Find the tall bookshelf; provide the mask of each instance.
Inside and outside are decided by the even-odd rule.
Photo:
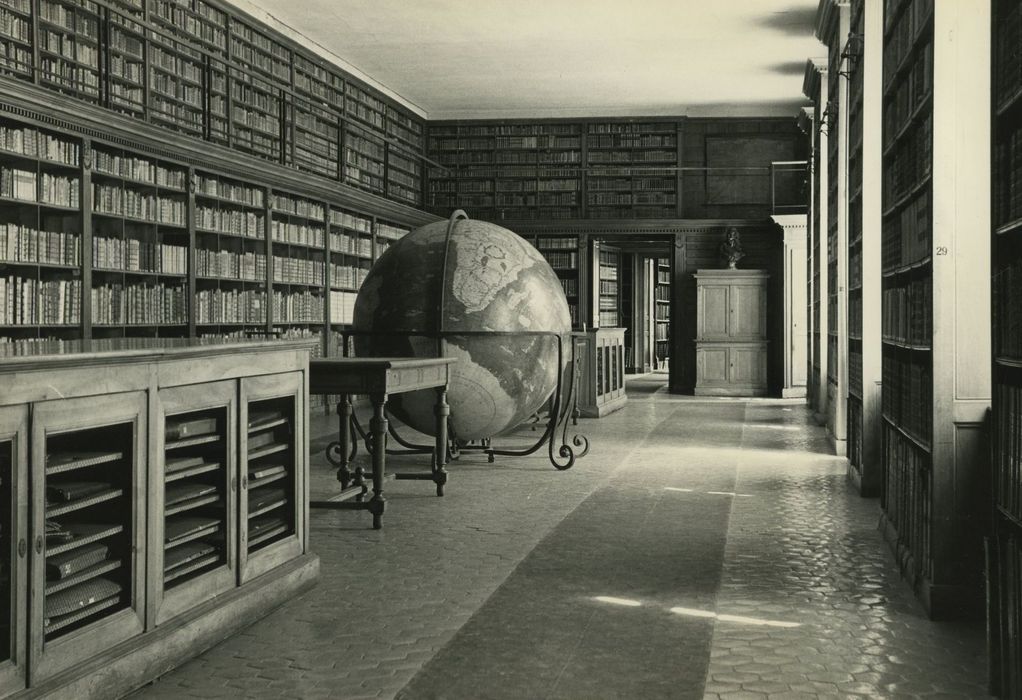
[[[863,401],[864,397],[863,374],[863,202],[864,75],[865,69],[861,49],[865,30],[865,0],[852,0],[850,8],[850,38],[844,45],[842,53],[847,56],[848,88],[848,193],[847,276],[848,284],[847,307],[847,330],[848,396],[846,416],[847,456],[850,469],[859,476],[860,483],[863,469]]]
[[[977,608],[982,595],[982,535],[987,530],[985,417],[990,405],[990,365],[976,359],[989,354],[990,270],[989,236],[976,237],[974,230],[989,226],[989,63],[990,15],[984,3],[924,0],[890,0],[885,4],[883,78],[882,337],[882,502],[884,531],[899,557],[904,575],[912,582],[933,617],[945,617]],[[966,132],[958,128],[963,119],[977,120],[980,124]]]
[[[655,262],[656,279],[654,289],[654,352],[657,368],[665,367],[670,357],[671,266],[669,258],[658,258]]]
[[[0,79],[19,79],[190,136],[337,181],[416,207],[423,201],[424,120],[374,89],[361,83],[296,42],[220,0],[3,0],[0,4]]]
[[[355,296],[376,258],[409,231],[409,225],[377,220],[373,214],[320,198],[268,186],[265,181],[251,180],[150,154],[144,149],[82,137],[10,117],[0,119],[0,321],[0,342],[85,338],[174,337],[233,338],[256,337],[301,338],[313,341],[313,356],[337,352],[336,331],[350,325]]]
[[[578,329],[584,321],[580,316],[582,286],[584,282],[582,272],[584,260],[580,263],[580,256],[585,250],[580,250],[578,235],[561,235],[557,236],[537,236],[534,242],[537,248],[546,259],[560,280],[568,305],[573,327]]]
[[[618,327],[622,324],[621,291],[620,283],[621,273],[621,253],[617,248],[604,244],[600,244],[595,251],[596,276],[597,288],[595,297],[596,305],[594,312],[597,321],[596,328],[613,328]]]
[[[588,123],[586,131],[587,163],[590,167],[586,180],[587,216],[591,218],[667,218],[676,216],[678,200],[676,167],[678,163],[678,126],[674,122],[624,123]]]
[[[992,524],[988,577],[991,587],[988,601],[992,690],[1001,697],[1015,697],[1022,693],[1022,651],[1017,630],[1022,629],[1022,345],[1019,340],[1022,321],[1017,305],[1022,287],[1022,150],[1022,60],[1018,49],[1022,36],[1022,3],[1017,0],[998,0],[993,3],[994,50],[992,75],[993,147],[992,197],[993,205],[991,248],[993,329],[992,338],[993,405]]]
[[[582,126],[576,123],[504,123],[484,123],[430,125],[428,150],[441,166],[432,168],[427,206],[438,213],[461,207],[478,217],[494,220],[513,219],[566,219],[579,217],[582,205],[582,179],[580,167],[583,151]]]

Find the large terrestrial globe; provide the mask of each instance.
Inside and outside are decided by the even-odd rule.
[[[395,242],[375,263],[356,297],[353,326],[356,330],[375,332],[355,335],[355,354],[364,357],[456,357],[448,390],[451,434],[459,440],[476,440],[496,436],[517,426],[539,409],[555,389],[558,372],[557,335],[562,338],[565,363],[570,352],[570,315],[561,284],[544,258],[533,246],[508,229],[486,222],[456,218],[423,226]],[[421,433],[435,434],[435,393],[431,390],[394,395],[388,406],[397,417]],[[438,330],[444,330],[438,347]]]

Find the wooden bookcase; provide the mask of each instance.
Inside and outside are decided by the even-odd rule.
[[[619,248],[597,241],[593,241],[593,252],[594,280],[597,286],[594,290],[593,328],[614,328],[622,326],[621,254]]]
[[[589,167],[586,176],[586,217],[599,219],[638,218],[669,218],[677,216],[678,206],[677,166],[679,161],[678,124],[671,122],[626,123],[606,122],[586,124],[586,162]]]
[[[140,337],[241,337],[260,335],[314,340],[317,355],[337,351],[333,334],[326,331],[350,325],[354,297],[377,256],[410,229],[408,225],[377,220],[372,213],[342,206],[343,199],[330,200],[275,188],[265,181],[245,179],[149,153],[144,146],[131,147],[112,137],[109,142],[40,126],[28,118],[0,117],[0,233],[0,342],[51,339]]]
[[[415,206],[422,204],[424,119],[326,62],[308,49],[221,0],[113,0],[101,3],[85,0],[5,0],[0,6],[0,69],[5,79],[16,78],[187,135]]]
[[[882,404],[883,526],[905,574],[934,618],[967,613],[978,608],[982,593],[982,537],[987,528],[986,489],[988,455],[983,425],[990,405],[990,364],[976,360],[989,354],[990,280],[990,236],[975,236],[976,229],[987,230],[990,221],[989,138],[990,17],[988,4],[959,1],[887,0],[884,13],[883,39],[882,348],[883,392]],[[977,123],[975,129],[960,130],[962,119]]]
[[[1022,349],[1018,303],[1022,286],[1022,182],[1019,178],[1022,150],[1022,56],[1018,50],[1022,34],[1022,4],[1016,0],[998,0],[993,3],[994,50],[992,72],[992,111],[993,163],[992,176],[993,232],[991,237],[993,330],[992,341],[993,418],[992,423],[992,535],[989,545],[987,578],[991,587],[988,604],[991,662],[991,691],[1002,697],[1014,697],[1022,693],[1022,651],[1017,630],[1022,629]]]
[[[583,272],[585,263],[585,247],[580,247],[578,235],[547,236],[541,235],[533,239],[534,244],[545,258],[560,280],[568,305],[573,328],[579,329],[586,320],[580,317],[580,308],[585,308],[582,299],[582,293],[585,285]],[[580,256],[584,257],[580,265]]]
[[[0,618],[0,696],[17,695],[28,686],[28,696],[119,697],[223,639],[313,583],[319,561],[306,551],[306,454],[299,446],[306,444],[308,350],[305,345],[270,342],[217,345],[194,341],[114,339],[38,346],[26,357],[13,345],[0,349],[0,496],[17,504],[4,510],[0,547],[4,560],[5,603]],[[267,460],[244,448],[254,431],[237,432],[250,418],[273,437],[260,445]],[[283,523],[257,543],[247,518],[278,517]]]
[[[665,366],[670,357],[671,272],[670,258],[658,258],[655,262],[655,270],[656,278],[654,288],[654,355],[657,368]]]
[[[863,405],[864,397],[863,374],[863,231],[864,81],[865,69],[861,54],[862,39],[865,28],[865,0],[852,0],[850,12],[850,40],[845,43],[842,52],[845,56],[848,80],[848,179],[847,290],[847,344],[846,355],[848,364],[847,411],[847,455],[850,469],[861,477],[863,469]]]

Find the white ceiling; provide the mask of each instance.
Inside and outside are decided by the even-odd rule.
[[[432,119],[662,115],[717,116],[793,116],[806,101],[800,93],[806,58],[824,54],[813,33],[818,0],[438,0],[231,0],[234,4],[282,29],[296,31],[355,71]]]

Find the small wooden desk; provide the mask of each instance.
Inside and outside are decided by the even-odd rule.
[[[446,479],[447,432],[449,409],[446,398],[451,365],[458,360],[451,358],[316,358],[310,361],[309,384],[311,394],[328,394],[341,395],[337,410],[339,419],[340,464],[337,478],[345,488],[352,477],[349,467],[351,450],[353,412],[350,396],[354,394],[367,394],[374,410],[369,425],[372,444],[373,496],[366,502],[363,497],[365,491],[361,465],[355,468],[354,483],[363,489],[354,502],[330,500],[313,500],[310,507],[344,510],[368,510],[373,514],[373,529],[380,529],[385,505],[383,490],[388,424],[385,409],[388,395],[433,388],[437,391],[437,402],[435,407],[436,433],[431,473],[412,477],[429,479],[437,483],[437,492],[440,496]]]

